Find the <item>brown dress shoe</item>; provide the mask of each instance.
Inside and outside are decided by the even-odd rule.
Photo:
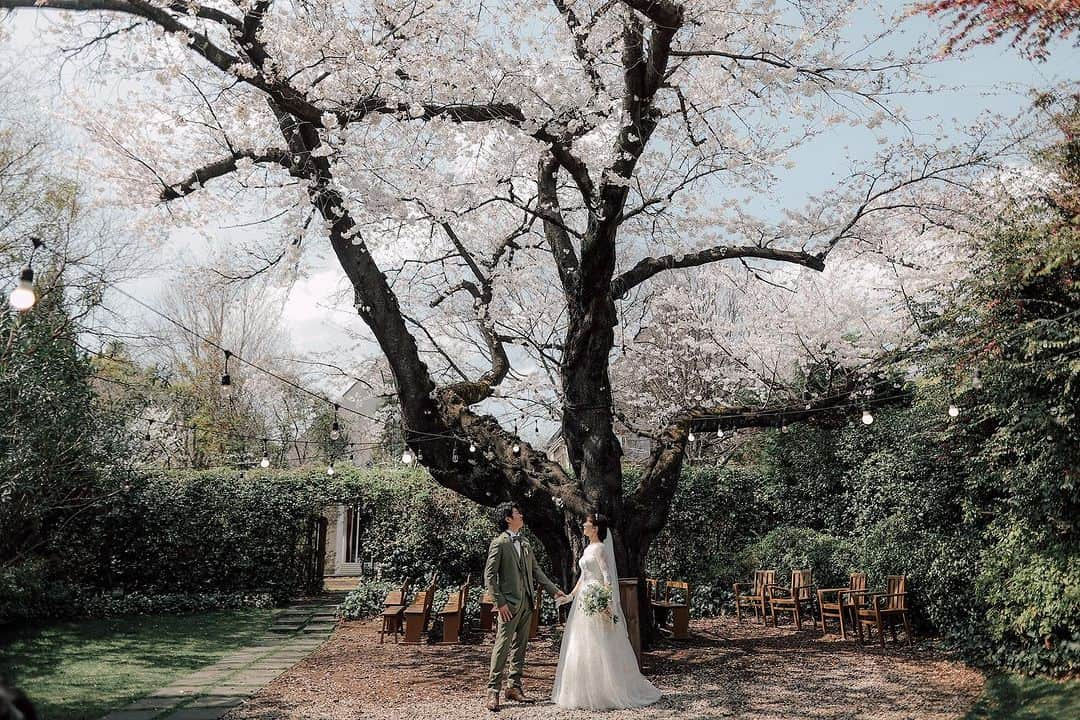
[[[517,687],[506,688],[505,695],[506,699],[522,703],[532,703],[534,701],[526,696],[521,688]]]
[[[500,710],[499,695],[498,691],[489,691],[486,703],[486,707],[489,711],[496,712]]]

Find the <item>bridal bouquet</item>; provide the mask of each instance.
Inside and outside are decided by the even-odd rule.
[[[581,606],[584,613],[590,616],[605,612],[610,610],[611,598],[611,591],[608,587],[598,584],[591,584],[585,588],[581,601]],[[619,623],[619,617],[612,613],[611,618],[613,623]]]

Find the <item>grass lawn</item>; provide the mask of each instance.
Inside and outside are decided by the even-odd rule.
[[[113,619],[69,622],[29,628],[10,628],[0,631],[0,674],[27,693],[45,720],[93,720],[222,657],[233,650],[255,642],[266,633],[271,617],[270,610],[242,609],[181,616],[139,616]]]
[[[1080,718],[1080,680],[1056,682],[1048,679],[1004,674],[988,677],[983,695],[964,720],[1063,720],[1067,718]]]

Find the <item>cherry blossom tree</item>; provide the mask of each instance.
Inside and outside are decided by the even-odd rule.
[[[614,519],[620,574],[641,576],[652,537],[663,528],[691,433],[752,428],[850,415],[853,394],[863,392],[878,370],[864,361],[899,344],[910,323],[874,317],[885,312],[873,287],[887,280],[890,307],[904,313],[904,280],[942,265],[930,256],[942,250],[926,240],[949,225],[943,196],[958,202],[995,154],[985,131],[961,147],[891,146],[841,180],[821,179],[822,195],[803,208],[766,221],[753,211],[773,194],[795,151],[840,123],[869,132],[883,125],[905,128],[893,97],[910,84],[921,59],[879,50],[881,37],[849,37],[848,22],[857,4],[827,0],[675,2],[674,0],[213,1],[200,4],[167,0],[0,0],[0,7],[63,11],[63,38],[69,56],[97,52],[98,64],[129,77],[123,100],[84,115],[89,129],[115,152],[107,172],[128,202],[143,202],[149,226],[165,221],[195,225],[219,212],[255,202],[267,219],[260,238],[250,238],[247,274],[279,271],[286,275],[320,246],[332,249],[348,281],[358,315],[388,360],[408,443],[436,481],[481,504],[516,501],[568,584],[583,513],[597,506]],[[569,455],[569,470],[552,461],[489,412],[495,404],[516,404],[560,424]],[[627,491],[621,469],[620,416],[655,440],[638,488]],[[810,391],[789,388],[793,371],[830,352],[837,371]],[[678,284],[681,273],[729,300],[728,314],[691,307],[701,292]],[[678,358],[707,352],[727,360],[691,374]],[[860,393],[860,403],[887,401]]]

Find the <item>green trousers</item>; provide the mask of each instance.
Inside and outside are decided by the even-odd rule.
[[[509,621],[499,620],[491,660],[488,685],[488,690],[497,691],[502,689],[502,679],[508,658],[510,658],[510,668],[505,687],[521,687],[532,609],[532,601],[527,598],[518,607]]]

